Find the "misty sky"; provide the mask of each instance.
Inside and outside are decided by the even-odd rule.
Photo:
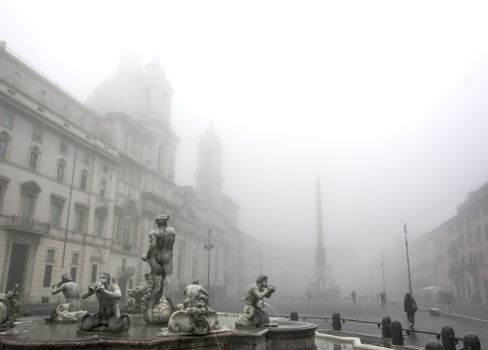
[[[488,27],[486,3],[430,1],[395,2],[391,1],[219,1],[35,1],[3,0],[0,4],[0,40],[5,40],[9,48],[83,102],[99,84],[116,73],[120,53],[128,48],[139,50],[147,63],[157,51],[174,90],[172,124],[180,140],[177,162],[177,184],[194,184],[198,139],[212,121],[224,147],[224,189],[241,207],[241,229],[266,242],[278,241],[281,245],[296,244],[305,249],[313,249],[315,240],[315,182],[318,174],[322,183],[326,246],[331,260],[338,261],[340,255],[377,256],[383,244],[403,246],[403,221],[407,221],[412,236],[431,230],[454,214],[468,192],[476,189],[488,180]]]

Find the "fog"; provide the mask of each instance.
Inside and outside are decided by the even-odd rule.
[[[354,288],[367,292],[380,287],[381,249],[385,252],[387,282],[399,289],[406,289],[403,224],[407,222],[410,240],[433,229],[454,214],[468,192],[478,188],[488,180],[488,117],[488,26],[485,3],[398,2],[247,1],[243,2],[211,1],[82,1],[12,1],[0,3],[0,40],[6,41],[9,48],[81,101],[85,101],[97,86],[116,72],[120,53],[127,49],[138,50],[145,64],[157,53],[173,87],[172,126],[181,140],[178,148],[176,182],[180,185],[194,185],[198,139],[212,121],[224,150],[224,191],[240,205],[240,229],[266,244],[297,249],[306,256],[299,267],[313,273],[313,255],[316,237],[316,179],[321,180],[325,249],[337,282],[347,291]],[[288,275],[287,284],[299,278]]]

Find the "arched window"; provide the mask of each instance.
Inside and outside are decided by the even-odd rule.
[[[0,133],[0,159],[7,159],[8,154],[9,144],[11,140],[11,138],[9,134],[6,132],[4,131]]]
[[[105,178],[102,178],[100,182],[100,190],[99,192],[100,196],[105,197],[106,190],[106,186],[107,182]]]
[[[59,161],[58,159],[57,165],[56,180],[59,182],[63,182],[64,180],[65,171],[67,163],[66,162],[64,159],[60,159]]]
[[[40,153],[41,155],[40,149],[36,146],[34,146],[29,149],[28,169],[32,171],[37,171],[39,167],[40,159]]]
[[[89,172],[85,169],[84,168],[81,172],[80,177],[80,189],[83,191],[85,191],[87,187],[88,173]]]

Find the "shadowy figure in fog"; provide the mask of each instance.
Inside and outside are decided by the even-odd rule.
[[[404,298],[404,310],[407,314],[407,317],[410,327],[414,327],[415,321],[414,317],[418,307],[417,306],[416,302],[412,295],[410,293],[406,293],[405,297]]]
[[[356,293],[354,290],[351,292],[351,297],[354,305],[356,302]]]
[[[380,297],[381,302],[381,306],[384,308],[386,304],[386,294],[385,292],[381,292]]]

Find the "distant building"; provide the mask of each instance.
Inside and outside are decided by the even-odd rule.
[[[469,194],[467,200],[457,207],[457,214],[430,232],[426,233],[412,244],[412,255],[413,285],[418,290],[430,287],[435,287],[443,293],[450,293],[458,302],[481,303],[488,303],[488,183],[477,190]]]
[[[207,252],[204,248],[210,226],[214,248],[211,252],[211,293],[238,295],[249,276],[257,274],[242,260],[250,250],[256,252],[259,244],[238,229],[238,205],[222,192],[222,163],[221,146],[211,125],[200,141],[196,188],[177,185],[175,181],[175,162],[178,140],[171,126],[171,98],[173,91],[157,58],[143,68],[133,56],[123,56],[119,72],[96,89],[85,106],[14,55],[1,42],[0,51],[0,257],[0,291],[9,290],[19,283],[26,303],[49,303],[58,300],[50,294],[51,285],[58,281],[62,273],[69,272],[84,290],[103,271],[108,271],[120,286],[123,293],[129,288],[143,283],[148,267],[139,257],[147,251],[149,230],[154,227],[155,216],[161,213],[170,214],[170,225],[175,228],[177,236],[174,248],[172,286],[173,292],[198,277],[204,285],[207,280]]]

